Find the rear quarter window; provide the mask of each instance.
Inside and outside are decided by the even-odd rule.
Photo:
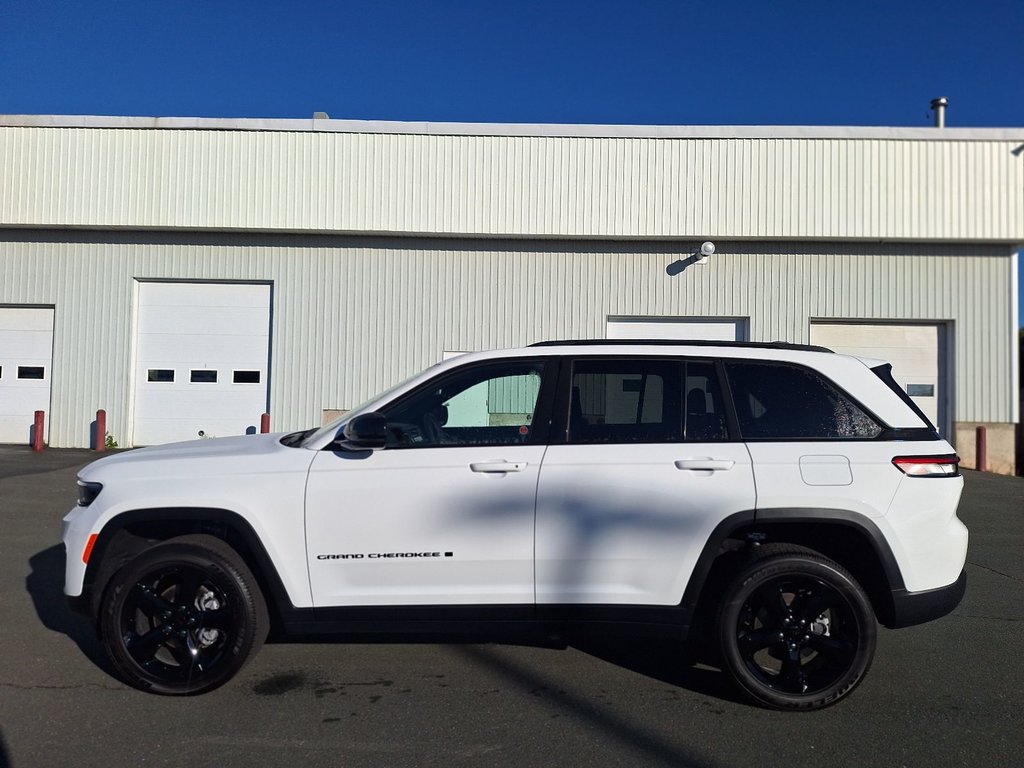
[[[726,361],[725,365],[743,439],[810,439],[870,439],[878,436],[883,428],[856,403],[827,379],[814,371],[797,365],[746,361]]]

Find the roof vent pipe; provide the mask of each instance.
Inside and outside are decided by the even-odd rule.
[[[948,105],[948,99],[945,97],[940,97],[931,100],[931,106],[934,116],[934,126],[937,128],[945,128],[945,112]]]

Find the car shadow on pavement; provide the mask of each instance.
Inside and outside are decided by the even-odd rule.
[[[486,646],[466,646],[459,649],[466,659],[503,677],[551,706],[555,706],[590,724],[607,738],[612,739],[643,755],[642,765],[668,765],[680,768],[719,768],[722,764],[710,756],[683,744],[678,744],[631,718],[624,718],[580,692],[565,689],[549,680],[542,674],[510,659]]]
[[[745,705],[750,704],[738,694],[728,674],[720,669],[714,654],[698,641],[691,639],[689,643],[659,638],[596,636],[592,638],[578,638],[571,641],[571,646],[583,653],[619,667],[694,693],[723,701]]]
[[[29,559],[30,572],[26,579],[26,589],[30,596],[39,619],[47,629],[68,636],[89,660],[106,673],[113,674],[104,654],[94,628],[86,618],[73,612],[68,605],[63,593],[65,555],[63,545],[55,545],[37,553]]]

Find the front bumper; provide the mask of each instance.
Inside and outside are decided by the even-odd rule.
[[[76,506],[72,508],[62,521],[61,538],[65,548],[66,559],[65,566],[64,594],[69,597],[80,596],[82,592],[87,568],[87,564],[83,558],[91,534],[99,531],[100,506],[95,503],[87,507]]]

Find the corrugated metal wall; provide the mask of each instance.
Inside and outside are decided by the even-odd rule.
[[[273,235],[69,232],[0,231],[0,303],[56,306],[51,441],[54,446],[87,445],[89,423],[98,407],[108,409],[108,430],[124,444],[128,426],[135,280],[156,279],[269,281],[273,284],[271,407],[274,430],[318,425],[323,408],[350,408],[378,390],[440,359],[444,350],[469,350],[520,345],[542,339],[604,337],[607,316],[747,316],[751,340],[807,341],[811,318],[954,320],[955,421],[1005,422],[1014,420],[1011,360],[1011,260],[1007,246],[920,244],[718,243],[719,252],[704,266],[692,266],[675,275],[667,267],[689,254],[668,243],[577,242],[359,238]]]
[[[498,237],[651,238],[700,237],[774,239],[973,240],[1024,241],[1024,157],[1014,153],[1020,140],[902,140],[896,128],[892,138],[773,138],[772,129],[764,129],[764,138],[704,138],[509,136],[333,132],[22,127],[0,125],[0,226],[101,227],[459,235]]]

